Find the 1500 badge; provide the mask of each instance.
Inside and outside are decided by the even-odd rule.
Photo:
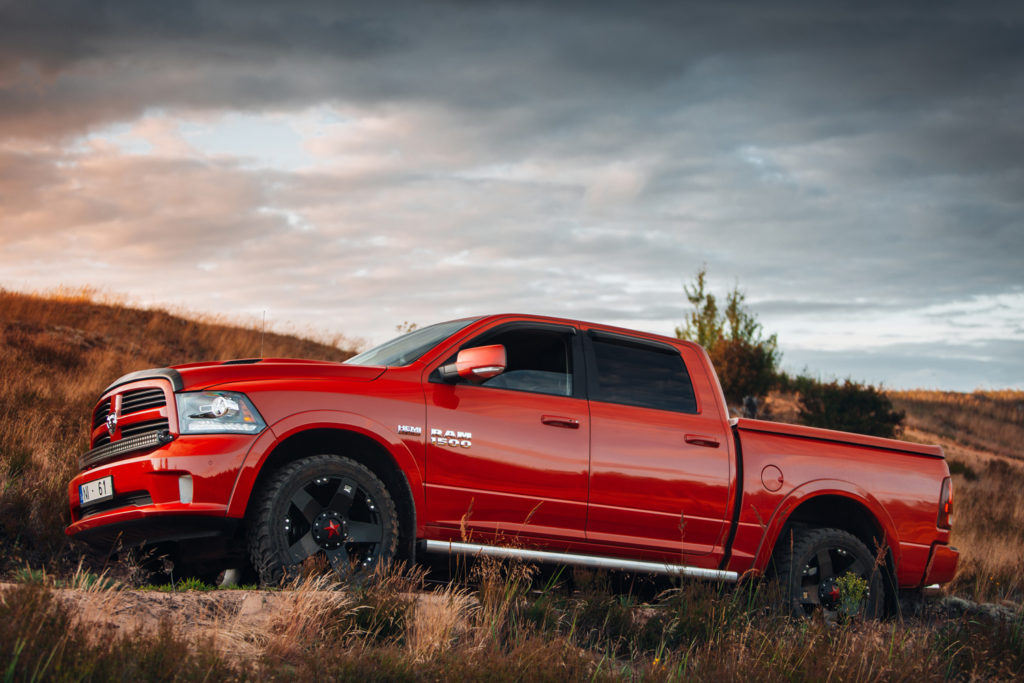
[[[469,432],[431,428],[430,431],[430,441],[432,445],[455,447],[470,448],[472,445],[472,434]]]

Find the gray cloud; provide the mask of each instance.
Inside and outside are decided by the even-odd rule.
[[[827,380],[849,378],[895,389],[917,388],[961,391],[1024,386],[1024,370],[1018,360],[1024,352],[1024,341],[991,340],[980,344],[969,346],[953,344],[940,345],[910,344],[898,344],[877,349],[870,352],[793,350],[788,353],[783,365],[792,372],[798,373],[810,368],[810,374]],[[830,368],[826,373],[819,368]]]
[[[681,285],[706,261],[719,293],[739,282],[768,329],[804,330],[849,316],[898,318],[931,307],[1020,291],[1024,249],[1024,127],[1024,12],[1017,3],[975,3],[968,9],[926,2],[845,5],[813,2],[643,3],[491,3],[52,2],[0,5],[0,284],[36,286],[75,278],[207,310],[276,310],[296,321],[345,320],[343,332],[384,337],[396,322],[514,309],[615,321],[667,332],[686,315]],[[329,108],[339,118],[315,144],[320,155],[310,168],[284,168],[205,150],[157,149],[137,154],[99,146],[87,136],[148,118],[213,119],[226,112],[289,116],[317,107]],[[799,350],[800,340],[781,339],[787,355],[842,367],[845,356]],[[986,323],[938,310],[929,319],[981,331]],[[902,377],[896,355],[875,354],[871,361]],[[981,372],[973,360],[953,359],[964,375]],[[1009,378],[1023,361],[996,361]],[[893,327],[892,334],[908,339],[915,330]]]

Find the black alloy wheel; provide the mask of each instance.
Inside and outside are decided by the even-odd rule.
[[[878,618],[883,614],[885,592],[882,569],[877,566],[874,558],[862,541],[848,532],[832,528],[794,529],[791,543],[789,538],[781,539],[774,556],[775,573],[781,585],[788,610],[795,616],[804,617],[820,612],[828,620],[835,620],[851,607],[850,596],[844,596],[839,579],[850,573],[864,580],[867,588],[865,595],[855,607],[858,615],[870,618]]]
[[[368,571],[393,557],[397,545],[398,531],[397,516],[393,500],[382,482],[366,467],[350,459],[334,455],[319,455],[300,460],[285,466],[270,479],[259,495],[250,529],[250,557],[264,584],[274,584],[291,575],[308,558],[322,554],[340,577],[347,577]]]

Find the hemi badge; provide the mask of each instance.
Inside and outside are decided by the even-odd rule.
[[[418,435],[422,435],[422,429],[421,427],[405,425],[397,425],[397,432],[400,434]]]

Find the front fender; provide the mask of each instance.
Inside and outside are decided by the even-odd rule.
[[[270,454],[282,443],[292,436],[307,431],[318,429],[332,429],[356,433],[372,439],[389,453],[406,478],[417,510],[422,510],[424,501],[423,486],[423,474],[419,464],[406,443],[384,425],[359,414],[344,411],[312,410],[292,414],[270,425],[257,439],[243,461],[234,485],[228,507],[228,517],[243,517],[258,476]]]

